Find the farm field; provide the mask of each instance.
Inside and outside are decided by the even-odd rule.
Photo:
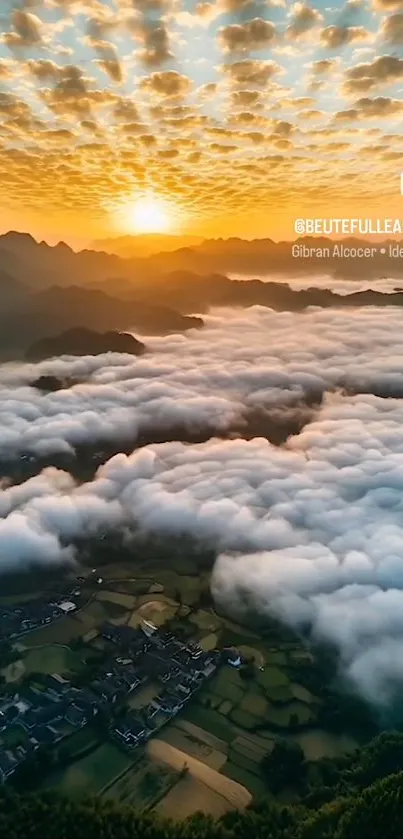
[[[164,814],[173,816],[176,807],[175,819],[185,818],[192,813],[201,810],[214,816],[232,809],[244,809],[251,800],[252,796],[247,789],[231,779],[224,776],[192,756],[158,739],[153,739],[147,745],[147,754],[151,760],[168,764],[174,769],[179,772],[186,767],[187,771],[172,791],[157,805],[156,810]]]
[[[225,798],[198,778],[190,773],[180,779],[176,784],[156,806],[154,811],[166,818],[171,818],[178,822],[197,812],[207,813],[214,818],[219,818],[231,809],[236,809],[229,806]]]
[[[314,729],[296,734],[295,739],[303,749],[307,759],[313,761],[317,760],[323,757],[327,757],[331,758],[341,756],[355,750],[359,745],[357,741],[346,735],[338,734],[336,735],[320,729]]]
[[[76,671],[82,668],[83,664],[79,655],[67,647],[59,644],[50,644],[36,648],[32,648],[23,656],[24,673],[36,672],[49,674],[54,673],[65,674],[72,671]]]
[[[47,787],[57,787],[60,791],[70,795],[81,796],[94,794],[98,793],[117,776],[130,766],[131,758],[116,746],[110,743],[106,743],[101,745],[84,757],[65,768],[55,772],[46,784]]]
[[[227,755],[226,744],[222,741],[216,741],[220,745],[218,748],[205,741],[204,733],[202,729],[197,729],[195,725],[192,732],[176,725],[174,721],[163,728],[158,737],[158,740],[169,744],[180,750],[181,750],[194,757],[213,769],[220,770],[227,760]]]
[[[97,595],[97,600],[104,601],[112,603],[117,604],[122,607],[126,611],[132,609],[136,606],[137,598],[130,594],[119,593],[112,590],[101,589]]]
[[[173,720],[154,718],[153,723],[167,723],[149,740],[145,753],[141,747],[129,753],[94,729],[87,727],[63,739],[61,747],[71,763],[55,771],[47,785],[75,795],[94,794],[145,809],[153,808],[167,816],[180,819],[200,809],[215,816],[237,806],[244,807],[251,797],[267,794],[267,786],[261,771],[262,757],[272,750],[276,736],[292,739],[301,745],[309,761],[340,755],[357,746],[352,738],[331,734],[320,727],[319,718],[321,703],[314,693],[315,680],[304,679],[304,673],[314,666],[312,656],[298,641],[273,634],[269,641],[209,608],[204,597],[208,574],[190,574],[192,564],[181,557],[172,569],[142,566],[102,566],[103,585],[99,586],[90,574],[84,588],[92,597],[83,608],[53,624],[34,631],[21,639],[21,661],[13,663],[17,679],[28,673],[60,673],[66,675],[82,667],[86,652],[69,650],[69,642],[80,638],[90,644],[88,651],[108,651],[108,644],[96,633],[104,621],[137,626],[145,619],[168,629],[184,639],[199,643],[205,650],[234,647],[248,665],[243,672],[227,664],[221,665],[217,673],[202,686]],[[143,708],[162,690],[158,682],[143,685],[128,697],[128,707],[137,710]]]
[[[122,775],[104,789],[101,794],[102,798],[115,801],[128,806],[133,806],[141,810],[149,810],[179,781],[179,773],[168,766],[149,761],[142,754]]]
[[[74,732],[67,738],[63,742],[63,750],[66,757],[72,760],[75,756],[79,756],[88,751],[93,750],[100,744],[99,733],[91,726],[89,725],[84,728]]]
[[[19,644],[25,648],[37,647],[41,645],[54,644],[66,644],[73,639],[77,638],[83,634],[83,626],[78,619],[78,614],[76,618],[70,616],[64,617],[50,625],[41,627],[25,635],[19,640]]]

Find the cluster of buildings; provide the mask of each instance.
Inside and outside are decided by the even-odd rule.
[[[0,781],[5,781],[40,747],[51,746],[64,738],[69,730],[83,728],[101,711],[110,712],[110,735],[125,748],[132,749],[150,736],[163,722],[179,712],[204,680],[214,673],[220,661],[220,653],[216,651],[206,653],[196,644],[184,643],[168,632],[161,631],[146,622],[141,628],[135,629],[125,626],[103,625],[99,633],[109,644],[107,659],[95,678],[86,686],[76,687],[57,674],[41,677],[41,682],[25,688],[20,694],[0,696]],[[136,712],[124,707],[126,699],[148,681],[159,684],[160,690],[146,706]],[[8,747],[10,730],[21,732],[23,745]],[[121,707],[122,713],[115,714],[113,709]]]
[[[0,606],[0,640],[12,640],[33,630],[49,624],[59,619],[70,612],[74,612],[81,604],[81,590],[78,586],[74,586],[48,596],[39,598],[12,606]]]
[[[39,747],[51,746],[66,736],[65,723],[69,718],[70,709],[76,708],[74,704],[78,698],[79,691],[57,676],[43,675],[41,688],[33,686],[25,689],[23,695],[17,693],[13,695],[5,694],[0,699],[0,780],[4,781],[16,771],[18,767],[36,752]],[[10,729],[16,734],[20,732],[21,745],[7,748],[8,736]],[[79,712],[81,719],[86,719],[86,711],[82,705]]]
[[[162,716],[167,720],[179,712],[202,683],[214,673],[220,661],[219,651],[205,652],[196,644],[182,642],[171,633],[160,630],[145,620],[139,630],[130,627],[105,624],[101,627],[101,636],[125,654],[139,680],[139,684],[149,681],[160,685],[160,692],[142,708],[141,714],[129,710],[114,726],[111,733],[124,747],[133,748],[152,735],[156,726],[154,719],[157,715]],[[119,655],[116,661],[123,660]]]

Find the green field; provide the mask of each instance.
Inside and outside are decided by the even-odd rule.
[[[266,666],[263,671],[258,671],[256,678],[258,683],[265,689],[270,689],[274,687],[284,686],[289,684],[289,679],[286,673],[278,667],[272,666]]]
[[[78,619],[78,613],[76,617],[67,616],[47,626],[42,627],[29,633],[21,638],[21,645],[27,648],[36,647],[42,645],[58,643],[67,645],[70,640],[77,638],[83,634],[83,626]]]
[[[26,673],[44,673],[49,674],[54,673],[65,674],[71,671],[77,671],[83,666],[80,655],[66,647],[56,644],[50,644],[36,649],[32,648],[23,656],[23,661]]]
[[[189,616],[189,621],[195,624],[198,629],[214,632],[220,628],[220,620],[211,612],[203,610],[199,610]]]
[[[229,743],[231,742],[234,736],[233,726],[227,721],[226,717],[214,710],[206,709],[195,703],[186,706],[181,717],[213,734],[215,736]]]
[[[66,760],[71,760],[83,753],[95,748],[99,743],[99,733],[89,725],[88,725],[81,729],[73,733],[64,740],[60,748],[63,749],[63,753]]]
[[[167,767],[160,766],[138,755],[137,760],[128,770],[111,785],[104,790],[101,797],[129,806],[133,806],[137,809],[148,810],[158,802],[179,779],[178,773]]]
[[[252,730],[256,729],[259,725],[261,721],[258,717],[247,712],[234,708],[231,712],[229,716],[230,720],[236,725],[246,730]]]
[[[64,793],[77,796],[94,794],[98,793],[117,776],[131,765],[131,758],[116,746],[109,743],[105,743],[69,766],[54,773],[45,786],[55,788]]]
[[[213,678],[209,681],[208,686],[209,692],[215,694],[221,699],[228,699],[235,704],[239,703],[247,689],[246,682],[242,680],[238,671],[229,665],[224,665]]]
[[[261,718],[263,719],[267,713],[269,705],[265,698],[256,694],[248,693],[243,696],[239,705],[240,710]]]
[[[262,778],[242,767],[230,761],[227,762],[221,771],[224,775],[239,783],[245,787],[257,798],[264,796],[267,796],[267,785]]]
[[[294,719],[296,724],[304,724],[315,721],[315,712],[307,705],[297,701],[288,703],[285,707],[279,707],[271,706],[266,715],[267,722],[273,724],[274,726],[286,728],[292,724]]]
[[[131,607],[114,600],[113,596],[117,598],[129,596],[106,592],[99,592],[91,601],[90,603],[77,613],[76,619],[82,624],[82,631],[85,632],[107,621],[123,618],[129,615]],[[111,599],[107,598],[100,595],[110,595]],[[132,603],[132,597],[128,598]]]
[[[111,590],[100,589],[96,596],[96,600],[121,606],[124,611],[128,611],[134,609],[136,605],[137,599],[136,597],[130,594],[118,593]]]

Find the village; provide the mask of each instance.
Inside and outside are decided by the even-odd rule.
[[[166,567],[158,555],[153,564],[148,554],[133,561],[76,565],[60,579],[50,578],[42,584],[2,593],[0,602],[0,781],[15,790],[56,790],[73,796],[94,795],[147,810],[157,808],[170,817],[193,812],[199,799],[209,813],[226,806],[228,795],[242,803],[267,789],[261,763],[279,735],[300,741],[313,751],[333,748],[333,740],[320,727],[322,704],[309,687],[314,660],[303,644],[276,625],[267,639],[227,615],[218,613],[209,591],[209,571],[196,570],[181,548]],[[190,783],[195,795],[185,793]]]
[[[184,643],[171,633],[160,630],[149,621],[144,621],[138,629],[105,623],[100,629],[100,637],[109,644],[108,657],[94,679],[79,688],[58,674],[42,675],[40,684],[25,686],[24,694],[0,695],[0,773],[0,778],[4,783],[38,749],[59,743],[66,736],[65,727],[66,722],[76,729],[83,728],[99,714],[108,715],[108,735],[122,747],[131,750],[148,739],[183,708],[185,704],[208,678],[213,675],[222,660],[237,664],[238,656],[229,650],[221,652],[217,650],[205,652],[195,643]],[[126,707],[127,699],[151,680],[160,686],[159,693],[137,712]],[[27,734],[25,745],[17,745],[14,749],[7,746],[7,733],[11,727],[15,730],[17,725]]]

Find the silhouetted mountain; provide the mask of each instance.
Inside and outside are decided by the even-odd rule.
[[[203,242],[203,238],[195,236],[187,236],[160,234],[143,234],[141,235],[131,235],[94,241],[92,247],[97,251],[103,251],[109,254],[115,254],[125,258],[138,257],[145,257],[162,252],[169,252],[177,250],[181,248],[197,246]]]
[[[63,378],[52,375],[41,375],[31,383],[31,386],[45,393],[55,392],[61,389],[65,389],[79,383],[82,380],[67,378]]]
[[[9,273],[6,270],[0,269],[0,304],[2,308],[7,307],[7,308],[16,306],[24,299],[28,291],[27,287],[23,283],[16,279]]]
[[[102,334],[86,328],[75,328],[66,331],[59,335],[42,339],[30,346],[26,353],[26,359],[35,361],[49,357],[64,355],[97,355],[109,352],[125,353],[133,355],[142,355],[145,351],[145,345],[129,334],[110,331]],[[51,383],[55,389],[56,380]]]
[[[373,258],[355,256],[351,258],[330,257],[326,258],[298,258],[293,255],[293,245],[298,244],[314,248],[329,248],[331,253],[336,241],[318,237],[307,237],[291,241],[274,242],[270,239],[259,239],[248,241],[237,238],[210,240],[205,240],[198,246],[183,248],[172,253],[163,253],[150,257],[147,261],[150,271],[158,274],[181,270],[191,271],[200,274],[209,274],[213,272],[238,274],[248,277],[259,275],[307,275],[324,274],[351,279],[378,278],[382,276],[395,277],[403,277],[403,260],[389,255],[389,245],[396,245],[396,241],[377,242],[378,251]],[[352,239],[343,239],[344,246],[350,248],[364,248],[373,243],[364,240]],[[386,253],[380,252],[381,246]]]
[[[90,280],[104,279],[112,275],[121,275],[125,273],[125,263],[118,257],[92,251],[83,251],[76,253],[66,244],[62,242],[53,247],[43,242],[39,243],[29,234],[11,231],[0,237],[0,269],[9,271],[12,275],[36,290],[55,284],[59,285],[84,284]],[[128,277],[134,271],[131,265],[127,273]]]
[[[0,351],[8,356],[22,353],[33,343],[49,335],[50,329],[55,335],[73,327],[90,327],[98,331],[115,330],[131,331],[132,329],[146,334],[163,334],[183,331],[190,328],[199,328],[203,326],[202,318],[188,317],[168,307],[151,305],[145,301],[127,301],[109,296],[98,290],[73,286],[65,288],[54,286],[24,299],[23,304],[9,312],[0,312]]]
[[[121,290],[120,295],[130,301],[134,298],[139,301],[148,297],[151,291],[161,304],[170,305],[181,312],[192,311],[204,312],[213,306],[231,306],[246,307],[254,305],[267,306],[276,310],[299,311],[311,306],[327,307],[403,305],[403,292],[386,293],[370,289],[340,296],[329,289],[315,287],[299,290],[292,289],[290,285],[284,282],[266,282],[255,279],[247,281],[231,279],[221,274],[201,275],[186,271],[177,271],[163,276],[155,275],[153,281],[146,287],[132,286],[123,281],[121,285],[115,281]],[[102,287],[107,288],[109,283],[104,283]]]
[[[51,285],[93,285],[102,283],[114,276],[132,282],[134,290],[149,289],[153,286],[154,280],[172,272],[185,271],[200,275],[234,273],[252,277],[258,275],[287,276],[325,274],[353,279],[388,277],[403,277],[403,260],[389,256],[389,241],[378,243],[378,251],[374,258],[294,258],[292,251],[293,242],[274,242],[270,239],[260,239],[245,241],[238,238],[210,240],[171,252],[162,252],[148,257],[124,259],[115,255],[89,250],[75,252],[63,242],[51,248],[44,242],[38,243],[29,234],[10,232],[0,237],[0,268],[37,291]],[[327,238],[304,238],[296,241],[309,247],[332,248],[335,243]],[[347,247],[365,247],[369,242],[346,238],[343,243]],[[381,245],[385,250],[384,255],[380,251]]]
[[[90,327],[98,331],[114,330],[133,331],[143,334],[165,334],[202,326],[202,318],[187,316],[192,312],[204,312],[213,306],[240,306],[261,305],[280,310],[298,311],[311,306],[322,306],[403,305],[403,292],[388,294],[372,290],[341,296],[327,289],[313,287],[297,291],[282,281],[265,283],[257,278],[247,281],[231,279],[222,272],[224,268],[249,277],[256,271],[279,278],[297,274],[314,277],[316,273],[343,276],[354,279],[403,276],[403,260],[389,256],[389,242],[381,243],[386,254],[380,254],[380,243],[374,259],[312,258],[299,259],[292,256],[292,243],[267,240],[244,241],[239,239],[203,241],[200,245],[141,259],[123,259],[117,256],[89,251],[74,252],[65,242],[50,248],[45,242],[38,243],[28,234],[10,232],[0,237],[0,290],[3,299],[0,314],[0,353],[10,356],[25,350],[31,344],[48,335],[50,328],[56,334],[72,327]],[[297,240],[309,247],[327,247],[332,251],[334,243],[328,239]],[[360,247],[367,244],[358,240],[343,240],[344,247]]]

